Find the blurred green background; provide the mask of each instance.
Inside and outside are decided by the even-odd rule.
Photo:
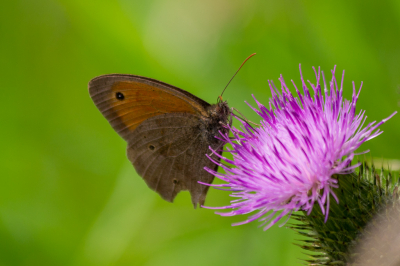
[[[345,68],[345,97],[351,97],[351,81],[365,82],[357,108],[367,110],[368,121],[379,120],[398,110],[400,77],[400,1],[337,1],[176,0],[170,1],[156,0],[138,1],[26,0],[3,2],[0,10],[1,106],[1,155],[0,214],[0,265],[147,265],[299,265],[307,256],[292,243],[299,238],[288,228],[275,226],[264,233],[257,222],[232,228],[231,223],[241,221],[247,217],[221,217],[206,209],[193,210],[188,192],[181,193],[173,204],[164,201],[146,186],[125,157],[125,142],[115,133],[92,103],[87,90],[89,80],[98,75],[112,73],[128,73],[150,77],[175,85],[213,103],[242,61],[253,52],[258,52],[242,69],[224,94],[224,99],[254,121],[258,119],[243,101],[252,102],[251,93],[266,104],[270,95],[267,79],[275,79],[276,85],[281,72],[287,80],[293,79],[300,85],[298,66],[301,62],[305,78],[315,81],[311,67],[320,65],[327,74],[336,65],[339,74]],[[400,160],[398,138],[400,115],[382,126],[384,134],[364,145],[363,149],[371,149],[373,156]],[[210,206],[228,205],[229,194],[211,189],[206,203]]]

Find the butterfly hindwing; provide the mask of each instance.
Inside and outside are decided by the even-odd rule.
[[[194,115],[182,113],[170,113],[149,118],[136,128],[128,141],[127,156],[134,166],[139,175],[143,177],[149,187],[157,192],[166,200],[172,202],[179,191],[188,189],[192,197],[192,201],[195,206],[199,203],[203,206],[208,187],[197,182],[212,183],[214,176],[203,169],[205,166],[216,170],[217,166],[208,159],[204,154],[209,153],[209,144],[204,138],[201,124],[204,122]],[[219,144],[213,143],[215,150]]]

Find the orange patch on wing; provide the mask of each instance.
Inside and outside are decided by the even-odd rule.
[[[170,91],[162,89],[143,83],[128,81],[123,81],[113,84],[111,91],[113,95],[100,105],[110,106],[110,109],[104,112],[105,117],[111,122],[114,119],[120,119],[123,125],[122,127],[115,130],[120,131],[128,129],[132,131],[139,125],[148,118],[166,113],[178,112],[196,114],[200,114],[200,109],[196,108],[197,103],[188,101],[188,99],[184,99]],[[118,91],[124,95],[123,101],[116,99],[115,95]]]

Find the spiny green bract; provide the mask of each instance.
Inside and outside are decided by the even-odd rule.
[[[397,203],[399,198],[398,188],[400,180],[397,174],[383,170],[377,171],[374,166],[370,167],[364,162],[359,168],[359,172],[352,174],[334,176],[338,181],[339,188],[333,190],[339,200],[339,205],[331,198],[329,217],[326,223],[324,223],[325,215],[321,213],[321,208],[314,208],[310,215],[292,215],[292,217],[300,222],[289,226],[301,235],[307,237],[307,240],[302,240],[300,244],[295,244],[310,252],[311,250],[310,259],[305,261],[310,265],[359,265],[359,256],[366,254],[377,254],[377,246],[375,245],[368,247],[363,246],[361,251],[355,249],[365,235],[369,235],[371,230],[376,227],[385,226],[382,220],[388,220],[387,215],[380,215],[380,222],[368,225],[368,230],[365,230],[368,223],[379,211],[389,207],[389,211],[395,213],[399,218],[400,211],[400,207]],[[381,257],[385,257],[384,251],[379,251]]]

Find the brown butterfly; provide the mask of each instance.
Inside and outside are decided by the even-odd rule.
[[[93,79],[89,82],[89,93],[95,104],[114,129],[127,143],[127,156],[140,176],[144,179],[148,186],[160,194],[163,199],[172,202],[178,193],[182,190],[189,190],[194,208],[199,204],[203,206],[209,186],[203,185],[198,182],[211,184],[215,176],[204,170],[205,166],[217,172],[218,166],[209,159],[205,154],[210,153],[211,158],[218,162],[220,158],[209,149],[221,155],[225,141],[215,137],[227,134],[229,130],[227,126],[232,124],[232,113],[228,106],[227,102],[222,100],[222,95],[226,88],[247,60],[256,54],[254,53],[245,60],[228,83],[219,97],[216,104],[212,105],[186,91],[165,83],[149,78],[134,75],[114,74],[100,76]]]
[[[215,137],[228,132],[226,125],[231,124],[231,111],[220,96],[217,103],[212,105],[193,95],[183,90],[168,84],[153,79],[133,75],[111,74],[97,77],[91,80],[89,84],[89,93],[95,104],[114,129],[127,143],[127,156],[140,176],[144,179],[148,186],[160,194],[163,199],[172,202],[178,193],[182,190],[189,190],[193,205],[203,205],[209,186],[199,184],[198,181],[211,184],[215,176],[205,171],[204,166],[217,171],[218,166],[205,156],[211,153],[209,147],[221,154],[220,148],[226,143]],[[213,153],[212,159],[219,161],[218,157]]]

